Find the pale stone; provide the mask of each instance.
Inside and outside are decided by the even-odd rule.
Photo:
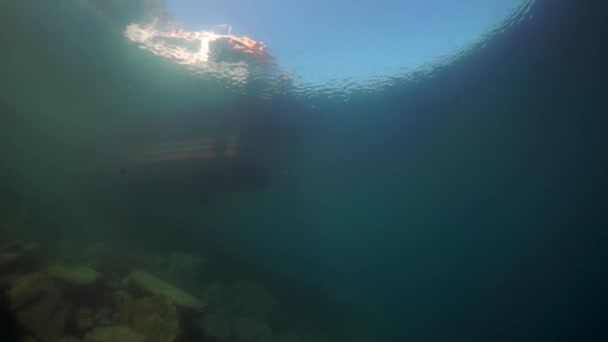
[[[8,298],[11,304],[12,310],[17,310],[29,304],[37,301],[43,298],[54,295],[58,293],[51,279],[40,271],[19,276],[14,282],[11,288],[8,292]]]
[[[17,320],[40,340],[44,342],[49,341],[57,341],[63,334],[66,325],[68,312],[67,307],[60,299],[58,295],[44,298],[37,302],[28,305],[16,312]]]
[[[137,331],[147,336],[150,342],[172,342],[176,341],[180,333],[179,326],[179,321],[177,311],[175,306],[168,298],[162,297],[148,297],[133,301],[128,320],[128,325]]]
[[[38,242],[29,242],[31,243],[24,244],[23,247],[23,251],[28,252],[32,252],[38,250],[40,247],[40,243]]]
[[[81,331],[85,332],[93,328],[95,324],[96,319],[95,314],[93,310],[89,308],[82,308],[77,311],[75,319],[78,327]]]
[[[147,340],[144,336],[128,327],[124,326],[109,326],[107,327],[98,327],[92,331],[88,333],[85,337],[85,342],[146,342]]]
[[[176,305],[196,310],[202,310],[204,306],[203,303],[191,295],[159,279],[150,273],[140,270],[133,270],[126,278],[131,285],[141,289],[151,294],[168,298]]]
[[[18,252],[1,252],[0,255],[0,270],[5,270],[17,263],[22,256],[22,254]]]
[[[102,278],[101,274],[95,270],[89,267],[83,266],[76,266],[72,267],[57,263],[48,267],[48,273],[52,278],[60,280],[72,285],[82,286],[94,284]]]

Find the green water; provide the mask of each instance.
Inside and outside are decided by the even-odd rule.
[[[135,266],[169,272],[171,281],[197,296],[206,297],[218,282],[226,292],[222,308],[233,314],[242,301],[270,293],[282,305],[267,321],[277,341],[507,341],[603,340],[601,322],[605,315],[606,205],[606,49],[601,32],[607,11],[566,2],[536,1],[533,20],[513,20],[514,24],[469,53],[432,72],[389,77],[371,91],[348,91],[323,85],[316,89],[300,89],[266,76],[243,84],[192,75],[187,69],[149,54],[123,38],[124,25],[146,17],[135,5],[124,11],[102,2],[10,0],[0,5],[0,154],[0,209],[4,236],[42,243],[49,252],[46,261],[87,262],[123,275]],[[154,145],[230,135],[237,131],[244,142],[242,164],[218,163],[212,166],[140,168],[117,162],[116,156],[137,146],[150,153],[167,153]],[[203,258],[205,266],[195,279],[189,278],[173,262],[183,254]]]

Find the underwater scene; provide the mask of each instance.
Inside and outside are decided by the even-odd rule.
[[[427,56],[420,45],[458,10],[470,9],[472,25],[458,24],[462,31],[473,30],[473,19],[489,19],[490,1],[411,1],[200,1],[210,12],[173,0],[2,0],[0,12],[0,341],[85,342],[191,342],[607,341],[608,293],[608,3],[564,0],[510,1],[520,5],[496,12],[500,20],[483,24],[486,30],[463,43],[444,39]],[[242,16],[241,29],[230,15],[219,19],[219,7]],[[415,17],[429,14],[430,21],[411,24]],[[207,18],[204,26],[196,26],[197,13]],[[269,32],[260,22],[275,24]]]

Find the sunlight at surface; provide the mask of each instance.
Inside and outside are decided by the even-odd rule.
[[[188,66],[195,73],[215,74],[222,78],[227,78],[237,83],[243,83],[246,81],[249,71],[245,62],[228,62],[216,63],[209,61],[210,57],[210,43],[230,36],[217,34],[213,32],[202,31],[196,32],[187,32],[180,30],[162,30],[153,25],[136,24],[134,23],[127,26],[124,34],[126,38],[133,42],[138,44],[142,48],[149,51],[154,55],[174,61],[176,63]]]
[[[444,60],[465,50],[501,26],[510,18],[523,15],[534,0],[464,0],[455,2],[448,0],[370,1],[366,0],[355,2],[340,0],[330,2],[317,0],[297,1],[262,0],[258,1],[214,0],[168,0],[169,12],[189,31],[206,31],[223,24],[232,28],[232,34],[248,36],[267,44],[279,67],[293,75],[295,84],[302,84],[346,80],[358,82],[409,71]]]

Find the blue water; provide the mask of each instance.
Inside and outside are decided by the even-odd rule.
[[[265,41],[280,62],[282,67],[294,73],[298,84],[326,82],[336,79],[363,80],[373,77],[400,74],[402,69],[418,67],[444,55],[450,55],[465,47],[501,23],[509,13],[516,11],[528,1],[520,0],[495,0],[490,2],[479,0],[461,0],[456,4],[448,0],[425,1],[421,0],[398,1],[394,0],[351,2],[347,0],[335,0],[330,3],[315,0],[303,1],[260,0],[254,2],[199,0],[168,0],[167,8],[189,30],[208,29],[221,24],[230,24],[233,34],[242,34]]]
[[[0,109],[1,183],[28,199],[47,218],[104,222],[106,228],[93,232],[101,240],[107,235],[126,243],[144,240],[160,250],[179,250],[207,255],[224,278],[244,273],[267,286],[286,302],[290,313],[312,317],[338,341],[601,341],[607,336],[602,324],[606,316],[606,205],[608,158],[606,153],[608,49],[605,39],[606,5],[568,1],[537,1],[531,9],[532,19],[516,23],[468,54],[430,72],[382,79],[374,89],[343,88],[293,89],[270,98],[258,98],[254,88],[246,94],[191,75],[132,46],[103,18],[64,3],[8,0],[0,12]],[[211,134],[237,127],[248,137],[256,171],[220,170],[202,179],[160,169],[148,179],[139,179],[137,169],[119,173],[120,166],[88,167],[98,157],[137,143]],[[30,234],[51,238],[62,233],[43,221]]]

